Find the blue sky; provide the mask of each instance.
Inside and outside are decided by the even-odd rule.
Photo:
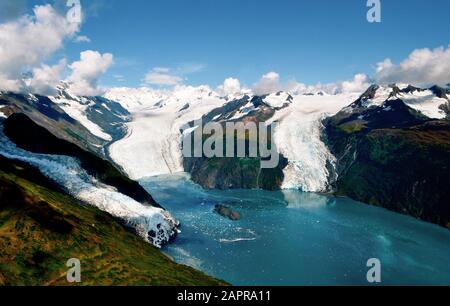
[[[366,0],[346,0],[342,1],[326,0],[279,0],[275,1],[249,0],[81,0],[86,17],[80,33],[90,38],[91,42],[81,43],[66,42],[64,49],[55,54],[55,59],[62,55],[71,60],[77,60],[81,51],[89,49],[113,53],[116,62],[103,77],[100,83],[111,86],[139,86],[145,74],[155,67],[171,67],[171,72],[185,78],[185,83],[196,85],[201,84],[220,85],[226,77],[236,77],[244,84],[252,85],[266,72],[277,71],[284,80],[292,79],[309,84],[350,79],[356,73],[373,74],[376,63],[388,58],[397,63],[406,58],[414,49],[443,47],[449,46],[450,20],[450,0],[382,0],[382,22],[377,24],[368,23],[366,19]],[[36,4],[51,3],[55,1],[26,1],[27,13]],[[120,83],[113,75],[121,75],[125,79]],[[58,0],[56,4],[61,8],[64,1]]]

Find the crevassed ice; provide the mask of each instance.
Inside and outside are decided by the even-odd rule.
[[[123,168],[130,177],[137,180],[147,177],[159,175],[171,174],[183,171],[181,144],[182,139],[180,129],[186,123],[198,119],[215,108],[221,106],[226,102],[206,87],[180,87],[174,91],[172,95],[164,100],[163,107],[156,108],[150,107],[152,101],[140,101],[141,107],[134,107],[130,110],[133,116],[132,122],[127,123],[128,135],[109,146],[109,152],[112,159]],[[128,104],[126,91],[124,91],[121,98],[123,105],[136,104],[132,94]],[[183,110],[186,105],[190,105],[187,109]]]
[[[132,228],[146,241],[158,247],[167,242],[176,234],[178,222],[167,212],[162,209],[149,206],[145,206],[131,198],[116,191],[113,187],[102,184],[98,182],[81,167],[77,159],[71,157],[41,154],[32,153],[19,148],[6,137],[3,133],[2,127],[0,133],[0,144],[1,142],[0,154],[7,158],[23,161],[39,169],[43,175],[54,181],[64,188],[67,192],[76,198],[97,208],[104,211],[121,220],[128,226]]]
[[[284,180],[282,186],[283,189],[299,189],[305,192],[322,192],[327,190],[329,183],[329,171],[327,165],[334,166],[336,162],[335,158],[331,153],[321,138],[322,128],[321,120],[325,117],[334,115],[356,98],[358,95],[350,94],[341,94],[343,95],[323,96],[295,96],[292,104],[287,108],[277,113],[271,121],[279,121],[278,126],[275,131],[274,137],[278,150],[284,157],[288,159],[288,164],[284,171]]]
[[[327,163],[335,165],[335,159],[326,146],[320,139],[321,128],[319,119],[300,118],[297,120],[284,120],[276,130],[275,136],[276,141],[279,151],[290,161],[284,171],[285,178],[283,182],[282,188],[287,189],[300,189],[306,192],[316,192],[325,191],[328,185],[329,172],[327,168]]]

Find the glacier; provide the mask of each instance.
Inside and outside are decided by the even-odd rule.
[[[207,86],[192,87],[182,85],[170,90],[156,90],[148,88],[117,88],[109,90],[105,97],[118,102],[133,114],[133,120],[127,124],[128,136],[112,144],[109,148],[111,158],[124,169],[130,177],[137,180],[147,177],[182,172],[181,137],[180,129],[184,124],[200,118],[213,110],[231,101],[229,97],[222,97]],[[289,161],[284,171],[283,189],[299,189],[305,192],[329,192],[329,176],[337,161],[321,138],[323,127],[321,123],[323,119],[346,109],[361,96],[362,92],[351,92],[329,93],[325,92],[307,93],[295,93],[279,92],[264,96],[264,102],[275,110],[275,114],[266,124],[279,121],[274,136],[278,150]],[[393,93],[394,84],[390,86],[378,86],[374,97],[363,102],[366,108],[382,105],[386,100],[394,98],[402,99],[408,106],[421,112],[430,118],[441,119],[447,115],[438,107],[448,101],[435,96],[431,90],[425,90],[408,93]],[[245,117],[247,110],[244,106],[230,119],[236,120]],[[407,88],[405,84],[398,84],[399,88]]]
[[[282,189],[299,189],[305,192],[323,192],[327,191],[329,179],[329,170],[328,165],[334,167],[336,162],[335,158],[331,153],[321,138],[322,126],[321,122],[323,118],[334,115],[360,95],[356,94],[347,94],[329,95],[325,94],[323,95],[299,95],[293,96],[293,101],[290,106],[276,113],[270,121],[278,121],[278,125],[274,133],[275,143],[279,151],[284,157],[288,159],[288,164],[284,171],[285,178],[282,185]]]
[[[130,89],[129,97],[125,88],[111,90],[105,97],[119,102],[133,114],[133,120],[127,124],[128,136],[112,144],[109,148],[109,152],[112,159],[123,168],[130,177],[137,180],[152,176],[171,174],[183,171],[181,149],[181,136],[180,129],[184,124],[200,118],[212,110],[222,106],[229,101],[206,87],[200,87],[180,86],[171,93],[159,91],[152,92],[148,89]],[[359,94],[340,95],[295,95],[291,104],[287,107],[277,111],[271,122],[276,120],[280,123],[275,132],[275,141],[280,152],[290,161],[285,170],[285,180],[281,188],[290,189],[300,189],[306,192],[318,192],[325,191],[328,185],[328,172],[327,165],[334,165],[335,159],[321,139],[321,119],[325,116],[333,115],[357,98]],[[273,107],[281,107],[285,103],[289,94],[285,93],[267,95],[264,101]]]
[[[178,228],[179,223],[165,210],[158,208],[144,205],[125,195],[118,192],[115,188],[101,183],[87,173],[80,165],[79,161],[73,157],[32,153],[19,148],[3,133],[3,126],[0,129],[0,154],[7,158],[24,162],[38,168],[43,175],[60,185],[66,192],[77,199],[108,213],[124,222],[127,226],[135,230],[138,235],[148,242],[159,248],[169,240],[178,233]]]
[[[181,145],[182,135],[180,130],[185,124],[201,117],[215,108],[222,106],[226,101],[206,86],[193,87],[189,86],[177,86],[172,92],[158,91],[152,92],[145,88],[140,89],[131,89],[129,97],[123,88],[110,91],[104,97],[116,101],[129,110],[133,118],[126,126],[128,131],[126,137],[112,144],[109,148],[110,157],[135,181],[146,177],[183,172]]]
[[[124,89],[114,91],[109,93],[106,97],[119,102],[133,112],[133,120],[127,124],[128,134],[125,138],[114,143],[109,148],[111,158],[122,167],[130,177],[137,180],[147,177],[174,173],[183,171],[181,151],[181,137],[180,130],[181,126],[193,120],[200,118],[215,108],[223,106],[227,101],[212,93],[206,88],[195,88],[189,87],[176,89],[171,96],[162,97],[143,89],[141,97],[135,90],[131,91],[129,100]],[[279,121],[279,125],[275,132],[275,141],[279,150],[289,161],[288,165],[284,170],[285,178],[282,189],[300,189],[306,192],[318,192],[327,191],[329,172],[327,165],[335,165],[335,159],[321,139],[321,119],[326,116],[333,115],[357,98],[359,94],[342,95],[295,95],[289,107],[276,112],[271,121]],[[266,97],[265,102],[275,107],[281,106],[286,100],[287,93],[277,96],[273,94]],[[186,110],[180,111],[185,105],[189,106]]]

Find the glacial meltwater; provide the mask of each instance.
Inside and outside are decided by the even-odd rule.
[[[181,233],[175,242],[162,249],[176,261],[196,268],[206,273],[235,285],[367,285],[368,260],[372,258],[380,259],[382,285],[450,285],[450,231],[409,217],[347,199],[292,191],[273,192],[253,190],[206,191],[189,181],[185,175],[147,178],[141,182],[152,195],[182,223]],[[240,221],[231,221],[213,212],[216,204],[223,204],[240,213],[242,217]]]

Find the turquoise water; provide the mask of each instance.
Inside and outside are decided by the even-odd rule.
[[[174,243],[164,248],[165,252],[178,262],[191,266],[236,285],[368,285],[366,278],[368,258],[379,258],[382,266],[382,285],[450,285],[450,231],[412,218],[343,198],[338,198],[295,191],[271,192],[256,190],[206,191],[191,182],[184,176],[147,178],[141,182],[150,193],[182,223],[182,232]],[[236,222],[230,221],[212,212],[218,202],[229,206],[242,213],[242,219]]]

